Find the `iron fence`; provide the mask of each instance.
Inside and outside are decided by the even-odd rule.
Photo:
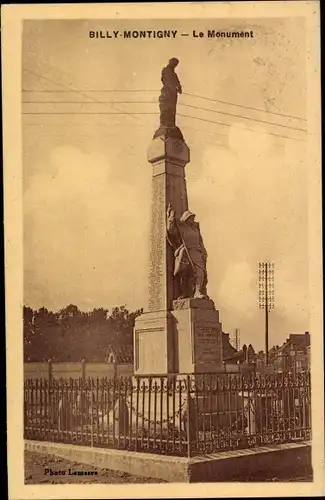
[[[142,377],[87,379],[54,380],[38,379],[24,381],[24,431],[26,439],[32,439],[173,455],[190,456],[234,449],[246,448],[262,445],[310,439],[311,430],[310,373],[288,374],[227,374],[181,375],[158,377]]]

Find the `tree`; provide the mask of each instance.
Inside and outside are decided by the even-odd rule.
[[[33,333],[34,335],[33,326],[33,320],[34,312],[32,308],[24,306],[23,309],[23,323],[24,357],[24,361],[31,361],[33,354],[32,350],[33,344]]]
[[[112,336],[112,342],[121,345],[132,344],[133,335],[133,331],[135,320],[143,311],[143,309],[139,309],[133,312],[129,312],[123,304],[122,306],[113,308],[111,314],[108,319],[109,324],[109,328]]]
[[[46,361],[50,359],[57,361],[79,361],[83,359],[90,361],[104,361],[107,348],[109,344],[121,345],[132,344],[134,323],[137,316],[141,314],[143,310],[130,311],[124,306],[114,307],[111,312],[104,308],[95,308],[89,312],[80,311],[76,305],[71,304],[55,313],[43,307],[35,311],[27,306],[23,308],[24,327],[23,331],[24,339],[24,361]]]
[[[51,354],[52,349],[51,334],[51,330],[53,326],[54,317],[52,312],[50,312],[46,307],[42,307],[38,310],[34,311],[33,326],[33,360],[47,361]]]
[[[108,310],[103,308],[94,308],[93,311],[91,311],[89,315],[90,317],[92,322],[99,324],[103,324],[106,322],[108,315]]]

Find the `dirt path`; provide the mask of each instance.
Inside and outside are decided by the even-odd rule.
[[[152,479],[143,477],[133,476],[126,473],[97,468],[75,462],[71,462],[61,458],[50,455],[45,455],[33,452],[25,451],[25,484],[67,484],[71,483],[92,484],[99,484],[106,483],[113,484],[119,483],[123,484],[130,483],[164,483],[165,481],[157,479]],[[71,472],[81,471],[91,474],[83,475],[73,475],[69,474],[69,468]]]

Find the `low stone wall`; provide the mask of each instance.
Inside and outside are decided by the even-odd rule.
[[[208,456],[188,458],[167,456],[119,450],[107,449],[66,444],[25,440],[25,450],[55,455],[69,460],[102,468],[120,471],[139,476],[163,479],[169,482],[202,482],[259,481],[272,480],[273,476],[278,480],[285,477],[312,476],[311,457],[311,446],[309,441],[279,445],[273,445],[251,449],[216,453]]]
[[[311,459],[311,446],[310,442],[302,442],[298,443],[288,443],[281,445],[272,445],[250,449],[216,453],[206,457],[197,457],[191,460],[189,475],[190,475],[189,482],[251,482],[272,481],[272,479],[287,481],[288,478],[309,477],[313,475]]]
[[[163,479],[169,482],[187,482],[188,475],[188,462],[186,458],[173,457],[151,454],[118,450],[98,448],[86,446],[79,446],[67,444],[44,442],[25,440],[25,450],[30,451],[47,454],[51,454],[68,460],[90,465],[100,468],[125,472],[132,475]]]
[[[115,364],[101,363],[79,362],[31,362],[27,363],[24,363],[24,380],[34,380],[42,378],[48,380],[52,379],[57,380],[61,378],[66,380],[91,377],[95,379],[98,378],[114,378],[114,376],[121,377],[129,377],[133,376],[133,364]]]

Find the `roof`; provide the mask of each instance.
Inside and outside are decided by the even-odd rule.
[[[309,346],[310,344],[310,334],[307,332],[303,333],[305,334],[290,334],[289,341],[291,343],[296,346]]]
[[[306,348],[310,346],[310,336],[309,332],[306,332],[302,334],[290,334],[286,341],[280,346],[273,346],[269,351],[270,356],[277,355],[275,356],[282,355],[286,355],[292,345],[293,348],[306,347]]]
[[[250,343],[248,347],[245,344],[242,349],[238,351],[231,346],[233,350],[232,352],[224,352],[223,359],[228,362],[244,362],[248,361],[249,364],[253,358],[254,360],[255,358],[255,351],[252,345]]]
[[[245,361],[246,359],[246,351],[240,350],[242,351],[237,351],[235,352],[231,355],[227,357],[224,356],[224,361],[235,361],[233,362],[241,361]]]
[[[133,346],[132,344],[129,344],[125,345],[109,345],[106,356],[106,362],[108,359],[108,357],[111,352],[113,354],[115,359],[115,363],[120,364],[132,364],[133,362]]]
[[[229,338],[229,334],[222,332],[222,339],[223,355],[223,359],[226,359],[231,357],[237,352],[235,348],[231,345]]]

